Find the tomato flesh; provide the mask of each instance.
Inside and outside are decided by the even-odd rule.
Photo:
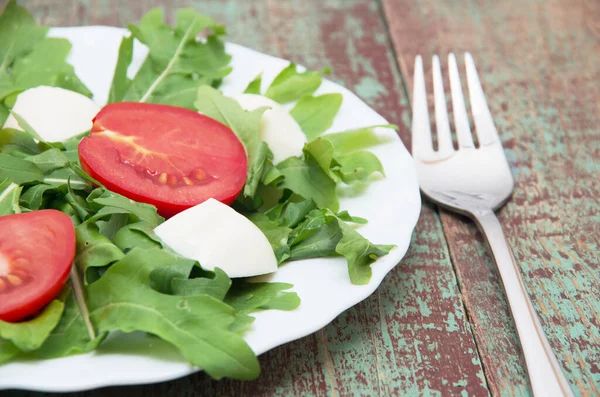
[[[43,210],[0,217],[0,320],[13,322],[22,320],[35,314],[57,296],[68,279],[75,253],[75,235],[74,226],[70,218],[63,213],[55,210]]]
[[[141,103],[116,103],[105,106],[95,118],[90,135],[82,140],[79,146],[79,157],[83,169],[107,188],[134,200],[155,205],[162,216],[169,217],[211,198],[230,205],[246,183],[247,157],[242,143],[229,128],[210,118],[187,109],[164,105]]]

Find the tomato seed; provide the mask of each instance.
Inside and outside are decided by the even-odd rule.
[[[14,285],[21,285],[23,281],[22,279],[17,276],[16,276],[13,274],[8,274],[6,277],[7,281]]]

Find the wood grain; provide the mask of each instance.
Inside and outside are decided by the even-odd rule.
[[[432,54],[444,56],[453,50],[457,55],[469,50],[474,55],[492,113],[500,133],[517,182],[513,198],[501,212],[500,217],[531,296],[552,346],[573,388],[581,395],[600,395],[600,294],[599,260],[600,212],[600,26],[600,3],[591,1],[559,1],[447,2],[399,0],[383,0],[384,6],[398,60],[406,81],[412,81],[412,63],[416,54],[422,54],[429,67]],[[491,391],[496,395],[526,395],[530,393],[516,335],[493,263],[479,233],[469,221],[444,212],[441,217],[464,300],[474,331]]]
[[[338,317],[333,323],[317,333],[269,352],[260,357],[263,373],[255,382],[213,381],[200,373],[176,381],[147,386],[113,388],[73,394],[79,396],[129,395],[146,396],[216,395],[221,396],[323,396],[464,395],[487,396],[488,391],[477,349],[463,305],[439,217],[432,207],[425,206],[409,251],[405,259],[386,279],[373,296]],[[151,6],[163,5],[171,22],[176,8],[192,5],[226,24],[232,41],[275,55],[287,58],[315,69],[331,66],[335,70],[331,78],[356,92],[387,119],[402,126],[402,136],[408,135],[409,106],[378,2],[356,0],[294,1],[178,1],[64,1],[59,8],[52,0],[30,0],[25,3],[41,22],[55,26],[104,24],[120,26],[139,19]],[[16,396],[31,396],[39,394],[13,391]]]

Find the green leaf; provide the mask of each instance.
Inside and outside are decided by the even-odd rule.
[[[295,101],[306,95],[312,94],[321,85],[322,79],[322,74],[329,73],[328,69],[321,71],[312,71],[298,72],[296,64],[290,63],[287,67],[280,72],[273,81],[264,95],[280,103],[286,103]]]
[[[285,177],[278,187],[282,188],[289,189],[306,199],[311,199],[321,208],[329,208],[336,212],[339,208],[339,202],[336,193],[336,184],[321,167],[318,161],[307,152],[305,152],[306,161],[295,157],[291,157],[278,164],[277,167]]]
[[[338,93],[334,93],[317,96],[306,95],[301,98],[290,112],[292,116],[298,123],[309,141],[313,140],[330,128],[342,104],[343,96]]]
[[[39,349],[35,350],[31,354],[36,357],[45,358],[51,358],[62,357],[76,353],[84,353],[94,350],[104,338],[107,334],[103,333],[93,338],[91,338],[76,300],[75,295],[70,287],[66,287],[66,298],[64,306],[64,311],[57,326],[51,332]]]
[[[292,292],[282,292],[293,287],[293,285],[288,283],[266,282],[254,283],[246,281],[242,279],[235,279],[225,299],[225,303],[229,304],[238,313],[243,314],[247,314],[257,309],[267,309],[272,308],[280,310],[293,310],[299,306],[300,300],[296,293]]]
[[[10,360],[22,352],[11,342],[0,338],[0,365]]]
[[[337,255],[336,247],[343,235],[342,230],[336,222],[328,221],[326,218],[319,218],[314,219],[308,218],[306,224],[301,224],[300,229],[294,235],[294,239],[292,242],[291,255],[291,259],[294,260],[321,257],[333,256]]]
[[[101,234],[111,240],[113,239],[118,231],[129,223],[130,217],[128,213],[114,213],[106,220],[98,220],[96,223]],[[110,208],[109,206],[104,208]]]
[[[0,216],[14,214],[20,212],[19,202],[19,198],[21,193],[22,187],[8,179],[4,179],[4,180],[0,185]]]
[[[133,47],[134,37],[132,36],[122,38],[119,49],[117,62],[109,93],[108,103],[121,102],[131,83],[131,81],[127,76],[127,70],[133,59]]]
[[[377,258],[388,254],[395,246],[391,245],[375,245],[366,239],[355,230],[339,219],[338,224],[342,232],[342,237],[336,247],[336,252],[346,258],[348,262],[348,271],[352,283],[358,285],[367,284],[371,278],[372,272],[370,264],[374,262]]]
[[[89,218],[91,214],[91,210],[86,201],[83,197],[75,193],[70,184],[70,179],[67,183],[67,191],[68,193],[64,195],[63,199],[71,206],[77,215],[78,218],[83,221]]]
[[[162,242],[155,234],[152,228],[143,222],[130,224],[120,229],[115,235],[113,240],[116,246],[120,248],[124,252],[128,252],[134,248],[149,249],[158,247],[162,247]]]
[[[198,88],[204,84],[215,85],[232,70],[227,67],[231,57],[225,53],[224,44],[218,36],[224,34],[224,29],[209,18],[192,9],[182,9],[177,12],[177,21],[175,29],[163,22],[163,12],[159,9],[153,9],[142,18],[139,26],[129,25],[132,36],[149,47],[149,54],[129,86],[123,98],[124,101],[135,101],[168,104],[192,109]],[[205,42],[197,41],[196,36],[207,29],[212,31]]]
[[[244,91],[244,93],[255,94],[260,95],[261,86],[262,80],[262,74],[260,74],[253,80],[252,80]]]
[[[190,296],[206,294],[220,300],[224,299],[231,286],[231,280],[224,271],[216,267],[213,272],[204,271],[203,277],[189,278],[173,278],[171,281],[172,294],[180,296]]]
[[[56,299],[47,305],[39,315],[30,320],[15,323],[5,322],[0,320],[0,337],[13,343],[21,351],[26,352],[34,350],[40,347],[59,322],[64,308],[64,303],[60,299]]]
[[[21,129],[29,135],[32,139],[36,139],[39,141],[43,141],[43,140],[31,125],[22,117],[17,113],[13,111],[10,111],[10,114],[16,119],[18,124]]]
[[[43,173],[38,166],[37,166],[32,162],[5,154],[0,154],[0,180],[3,180],[7,178],[18,184],[22,184],[42,181],[44,177]]]
[[[144,250],[133,248],[122,260],[111,266],[99,280],[88,287],[89,305],[91,309],[91,318],[100,331],[112,331],[119,330],[125,332],[141,331],[151,333],[175,345],[188,360],[215,378],[229,377],[239,379],[252,379],[258,377],[259,367],[257,358],[241,337],[227,328],[234,322],[233,309],[220,301],[207,295],[199,295],[182,297],[162,294],[151,288],[149,284],[149,276],[154,269],[172,264],[172,256],[158,248]]]
[[[371,270],[370,266],[377,258],[388,254],[394,246],[390,245],[377,245],[373,244],[332,212],[326,209],[311,211],[307,217],[290,235],[291,253],[291,259],[299,259],[337,255],[343,255],[347,261],[349,275],[352,283],[359,285],[368,283],[371,277]],[[343,218],[350,218],[354,221],[346,212],[341,212]]]
[[[38,145],[31,137],[30,135],[23,131],[9,128],[0,130],[0,152],[9,155],[24,157],[35,154],[40,152]]]
[[[37,165],[43,173],[48,173],[54,170],[65,167],[69,164],[69,161],[66,157],[62,151],[56,148],[52,148],[39,154],[29,156],[26,160],[30,161]]]
[[[277,222],[270,219],[267,215],[260,213],[253,213],[248,215],[248,217],[263,233],[267,238],[275,254],[278,263],[281,263],[290,257],[290,248],[288,244],[288,238],[291,231],[290,227],[282,226]]]
[[[328,135],[316,139],[305,145],[304,150],[305,154],[315,159],[323,171],[336,183],[340,181],[349,184],[358,181],[365,181],[373,172],[378,172],[384,175],[383,167],[379,160],[373,153],[366,151],[352,151],[346,154],[337,154],[334,146],[329,140]]]
[[[105,190],[102,196],[93,199],[90,205],[93,209],[99,210],[102,207],[111,207],[124,210],[135,216],[138,220],[146,222],[150,227],[156,227],[165,220],[159,215],[157,213],[156,207],[148,204],[136,202],[123,196]]]
[[[366,151],[358,151],[345,155],[341,155],[336,158],[341,165],[341,166],[338,172],[343,182],[349,184],[358,181],[364,181],[373,173],[377,172],[384,176],[385,176],[384,170],[382,165],[378,158],[373,153]]]
[[[236,333],[240,334],[247,330],[250,326],[255,320],[255,318],[246,314],[236,313],[235,316],[234,322],[229,326],[229,330]],[[2,362],[1,351],[0,352],[0,363]]]
[[[7,106],[2,103],[0,103],[0,126],[4,125],[10,114],[10,112]],[[1,357],[0,359],[1,361]]]
[[[81,93],[89,97],[91,93],[75,74],[73,66],[65,61],[71,49],[71,44],[67,39],[47,38],[36,43],[29,54],[16,60],[12,67],[12,71],[15,82],[15,87],[21,91],[26,89],[43,85],[54,86]]]
[[[123,252],[105,236],[100,233],[97,225],[93,223],[85,222],[75,227],[76,237],[76,253],[75,262],[82,273],[85,275],[84,280],[86,284],[93,283],[100,277],[98,271],[118,261],[124,257]]]
[[[17,5],[16,2],[11,0],[6,5],[0,17],[0,35],[3,39],[0,43],[0,57],[3,61],[0,70],[4,71],[10,65],[9,61],[31,50],[33,43],[44,38],[48,30],[47,27],[37,26],[34,18],[28,13],[26,9]]]
[[[38,184],[32,186],[25,191],[20,198],[20,205],[31,210],[37,210],[41,209],[44,205],[44,201],[45,197],[49,194],[55,194],[57,191],[56,187],[50,185],[44,184]]]
[[[366,224],[368,223],[367,219],[359,217],[352,216],[348,213],[347,209],[336,214],[337,217],[345,222],[351,223],[362,224]]]
[[[229,127],[243,143],[248,157],[248,168],[246,185],[244,189],[244,197],[253,197],[263,174],[266,160],[270,158],[270,151],[267,145],[260,139],[260,121],[266,108],[262,108],[249,112],[242,109],[238,102],[233,99],[223,96],[220,92],[209,86],[203,86],[197,91],[198,97],[194,104],[197,110]]]
[[[359,150],[363,150],[368,147],[375,146],[390,141],[387,137],[378,136],[375,131],[376,128],[389,128],[397,130],[397,126],[390,124],[383,125],[378,125],[351,130],[334,133],[326,135],[327,140],[333,144],[336,154],[347,154]]]
[[[324,173],[328,176],[335,182],[339,182],[340,178],[335,171],[337,169],[342,165],[334,158],[335,147],[324,137],[320,137],[306,144],[303,150],[307,159],[314,159]]]
[[[90,183],[83,179],[70,167],[66,167],[57,169],[50,172],[44,176],[42,182],[55,187],[60,188],[66,188],[69,184],[72,190],[87,190],[91,189],[92,185]]]

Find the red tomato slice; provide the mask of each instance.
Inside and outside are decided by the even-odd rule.
[[[36,313],[58,295],[68,279],[75,253],[75,231],[71,219],[63,213],[55,210],[43,210],[0,217],[0,321],[19,321]]]
[[[79,146],[79,156],[83,169],[107,188],[134,200],[155,205],[162,216],[169,217],[211,198],[230,205],[246,183],[247,157],[242,143],[228,127],[208,117],[187,109],[164,105],[140,103],[116,103],[105,106],[95,118],[90,135],[82,140]]]

